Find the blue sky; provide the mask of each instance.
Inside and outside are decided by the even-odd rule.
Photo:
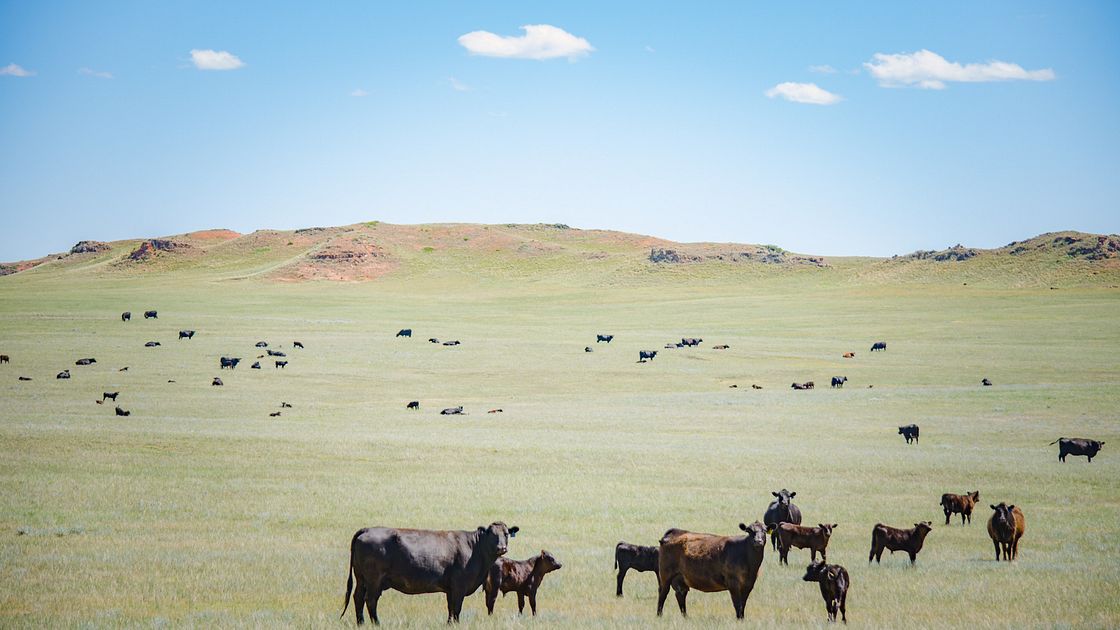
[[[1053,229],[1120,232],[1120,2],[783,3],[528,3],[0,2],[0,260],[14,260],[66,249],[79,239],[108,240],[222,227],[245,231],[358,222],[563,222],[578,227],[619,229],[675,239],[773,243],[805,253],[887,255],[956,244],[991,247]]]

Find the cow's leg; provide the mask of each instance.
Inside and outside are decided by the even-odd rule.
[[[836,599],[829,599],[826,603],[826,608],[829,622],[835,622],[838,607]]]
[[[742,588],[736,587],[729,590],[737,619],[743,619],[745,615],[745,606],[748,594]]]
[[[945,506],[944,510],[945,520],[945,524],[946,526],[950,524],[950,520],[951,512],[949,508]]]
[[[619,566],[617,578],[617,584],[616,597],[623,597],[623,588],[624,578],[627,571],[629,567],[625,564],[620,563]]]
[[[370,617],[375,624],[379,625],[379,619],[377,610],[379,599],[384,590],[380,583],[367,589],[366,604]]]
[[[457,591],[458,590],[453,588],[447,592],[448,623],[459,622],[460,614],[462,609],[464,594]]]
[[[777,529],[772,530],[770,535],[773,548],[776,552],[778,549],[778,538]]]
[[[365,605],[367,586],[364,580],[356,576],[355,589],[353,592],[352,597],[356,618],[356,624],[360,625],[364,624],[364,614],[363,609]]]
[[[1019,538],[1017,537],[1013,540],[1012,547],[1012,559],[1017,559],[1017,555]]]
[[[916,552],[911,550],[908,550],[908,552],[912,567],[915,564],[916,560]]]
[[[523,614],[525,603],[525,594],[520,591],[517,592],[518,600],[518,608],[519,614]]]
[[[822,548],[821,550],[822,562],[827,562],[827,554],[826,556],[827,551],[826,548]]]
[[[492,615],[499,588],[490,588],[490,584],[486,584],[485,593],[485,599],[488,615]]]
[[[537,612],[536,597],[536,590],[532,590],[528,596],[529,602],[533,616],[536,616]]]
[[[686,600],[689,589],[687,585],[680,581],[676,581],[673,585],[677,602],[682,615],[683,616],[687,616],[686,604]]]
[[[662,617],[663,607],[669,591],[672,585],[672,576],[663,579],[659,574],[659,584],[657,610],[657,615]]]
[[[843,623],[847,624],[846,613],[846,597],[847,591],[845,590],[841,595],[840,601],[839,605],[843,622]]]

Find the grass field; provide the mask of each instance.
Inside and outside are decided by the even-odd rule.
[[[340,622],[351,534],[368,525],[466,529],[498,519],[521,527],[508,555],[521,559],[548,548],[566,565],[540,589],[540,617],[517,619],[514,597],[503,599],[487,620],[481,592],[467,599],[463,623],[488,627],[678,627],[824,625],[825,613],[816,585],[800,581],[809,552],[794,550],[787,569],[769,549],[743,625],[735,625],[729,596],[692,592],[685,621],[670,598],[664,619],[655,619],[655,577],[631,573],[625,599],[614,598],[613,547],[620,540],[653,545],[669,526],[731,535],[739,522],[760,519],[774,489],[794,489],[807,524],[838,523],[828,558],[850,570],[849,625],[865,627],[1120,627],[1120,290],[1088,287],[1057,291],[962,285],[958,278],[920,284],[825,282],[803,274],[705,279],[652,278],[620,287],[491,280],[472,283],[459,276],[393,279],[358,284],[207,280],[203,276],[96,277],[68,273],[0,277],[0,352],[12,357],[0,370],[0,627],[131,626],[352,626],[352,610]],[[871,528],[877,522],[908,527],[920,519],[935,522],[915,569],[899,553],[868,567]],[[1017,563],[997,563],[985,529],[989,502],[1019,504],[1028,520]],[[438,627],[446,616],[442,595],[406,596],[389,591],[380,602],[384,625]],[[943,526],[939,495],[980,489],[982,505],[970,526]],[[1109,442],[1095,461],[1056,462],[1058,436],[1100,438]],[[286,370],[249,370],[258,339],[282,345],[291,360]],[[93,400],[116,389],[131,418],[118,418]],[[895,427],[912,422],[922,426],[921,444],[907,447]],[[698,349],[660,349],[682,336],[704,337]],[[235,372],[218,372],[221,354],[247,358]],[[439,408],[463,404],[468,416],[440,417]],[[661,350],[654,362],[636,364],[638,349]],[[833,374],[850,377],[843,391],[826,387]],[[428,336],[463,341],[453,348],[426,343]],[[794,381],[815,380],[815,391],[791,392]],[[612,344],[593,344],[597,331],[617,335]],[[879,338],[890,343],[886,354],[866,351]],[[175,341],[183,327],[199,331],[192,341]],[[415,331],[411,340],[392,337],[406,325]],[[404,411],[408,400],[422,400],[421,412]],[[68,367],[74,378],[58,382],[53,374]],[[97,357],[94,367],[72,365],[85,356]],[[158,321],[139,317],[148,308],[160,310]],[[282,400],[294,406],[272,419]]]

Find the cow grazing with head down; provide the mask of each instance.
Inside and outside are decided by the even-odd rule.
[[[472,531],[439,531],[377,527],[359,529],[352,537],[346,593],[342,615],[346,612],[352,591],[357,624],[364,623],[363,604],[375,624],[379,622],[377,607],[381,593],[390,589],[406,594],[445,593],[448,612],[448,622],[459,621],[464,598],[474,593],[483,584],[496,560],[507,552],[509,539],[519,531],[518,527],[507,527],[503,522],[495,522]]]
[[[613,339],[614,334],[596,334],[596,343],[602,342],[606,342],[609,344]]]
[[[488,614],[492,614],[499,590],[503,596],[511,590],[518,594],[518,613],[523,613],[526,598],[528,598],[533,616],[537,614],[536,594],[545,576],[549,573],[564,567],[552,553],[542,549],[540,554],[523,561],[516,561],[501,557],[492,565],[484,585],[484,589]]]
[[[288,361],[284,360],[278,360],[274,362],[275,364],[275,368],[277,369],[281,368],[285,368],[288,363]]]
[[[919,426],[915,424],[906,425],[898,427],[898,434],[903,436],[907,444],[916,443],[918,442],[920,431]]]
[[[873,343],[871,347],[871,352],[882,351],[886,351],[887,345],[885,341],[878,341]]]
[[[406,409],[411,410],[419,410],[420,406],[420,405],[419,401],[411,401],[406,405]]]
[[[220,357],[220,369],[235,369],[241,358],[231,357],[226,357],[222,356],[224,357]]]
[[[1003,559],[1009,561],[1014,560],[1017,556],[1019,540],[1025,532],[1025,518],[1021,510],[1013,504],[1009,505],[1002,502],[998,505],[989,505],[993,512],[987,524],[987,531],[994,544],[997,562]]]
[[[158,318],[158,314],[157,311],[153,310],[148,310],[150,311],[145,311],[144,316],[145,319],[149,319]]]
[[[889,550],[892,554],[896,551],[907,551],[912,565],[915,563],[917,555],[923,547],[925,538],[932,529],[932,522],[927,521],[916,523],[911,529],[901,529],[888,526],[880,523],[875,525],[873,529],[871,550],[869,556],[869,563],[873,560],[880,562],[884,549]]]
[[[412,329],[406,328],[407,329],[402,329],[397,332],[396,337],[406,337],[411,338],[412,334]]]
[[[983,378],[981,382],[982,386],[988,387],[992,386],[992,381],[991,381],[987,378]]]
[[[300,349],[304,349],[304,345],[299,341],[293,341],[293,347],[296,348]]]
[[[639,363],[648,361],[646,360],[652,361],[656,356],[658,352],[656,351],[645,350],[641,350],[639,353]]]
[[[831,380],[831,388],[842,388],[848,379],[846,376],[834,376]]]
[[[942,495],[941,502],[946,519],[945,524],[949,526],[951,514],[958,513],[961,515],[962,525],[966,522],[971,522],[971,515],[974,508],[980,497],[978,490],[961,495],[947,493]]]
[[[121,321],[126,322],[130,321],[131,317],[131,312],[126,311],[121,314]]]
[[[811,561],[815,561],[816,552],[820,552],[823,561],[827,560],[827,547],[832,531],[839,524],[819,524],[815,528],[787,523],[781,523],[776,526],[776,532],[778,536],[780,563],[788,565],[788,551],[793,547],[811,549]]]
[[[192,330],[180,330],[178,340],[186,339],[192,339],[196,332]]]
[[[778,550],[778,542],[777,525],[781,523],[790,523],[798,525],[802,523],[802,515],[800,509],[792,502],[792,498],[796,496],[796,492],[791,492],[783,488],[779,491],[771,492],[776,499],[770,503],[764,514],[763,523],[771,533],[771,541],[774,549]]]
[[[686,615],[686,598],[690,588],[705,592],[729,591],[737,619],[745,617],[745,605],[754,587],[765,552],[766,527],[758,521],[749,526],[740,522],[739,527],[747,535],[741,536],[724,536],[671,529],[661,538],[659,550],[659,587],[657,613],[660,617],[670,588],[676,589],[676,598],[682,615]]]
[[[1081,438],[1066,438],[1062,437],[1049,444],[1059,444],[1059,461],[1064,462],[1067,455],[1082,456],[1086,456],[1091,464],[1092,457],[1095,457],[1106,442]]]
[[[808,582],[818,582],[821,594],[825,602],[829,621],[835,623],[838,610],[844,623],[846,623],[846,595],[851,582],[848,573],[842,565],[829,565],[824,560],[809,564],[802,579]]]
[[[627,572],[632,569],[639,572],[658,572],[658,547],[636,545],[621,541],[615,547],[615,567],[618,571],[616,597],[622,597],[624,579]]]

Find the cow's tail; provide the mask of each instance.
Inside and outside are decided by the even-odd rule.
[[[1053,445],[1055,444],[1063,438],[1059,438],[1052,442],[1048,445]]]
[[[361,534],[363,530],[358,530],[352,539],[350,557],[347,569],[347,579],[346,592],[344,598],[344,607],[340,616],[340,620],[345,616],[348,606],[353,587],[353,566],[354,548],[357,537]]]

